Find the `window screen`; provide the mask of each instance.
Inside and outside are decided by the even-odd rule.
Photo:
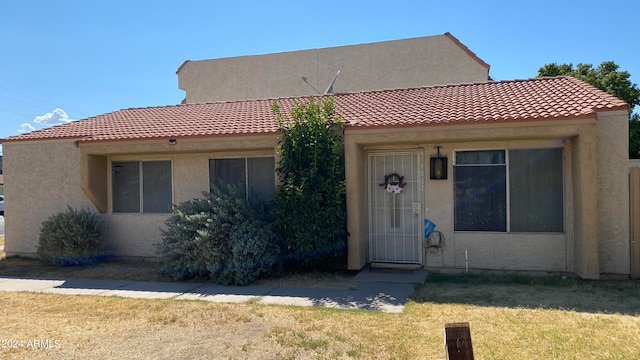
[[[530,150],[509,150],[510,205],[511,223],[510,231],[517,232],[563,232],[563,182],[562,159],[562,149],[534,149]]]
[[[140,213],[140,175],[139,162],[135,162],[114,162],[112,165],[112,181],[113,203],[113,213]]]
[[[229,184],[238,185],[244,188],[245,194],[250,193],[264,200],[270,199],[275,188],[275,161],[274,157],[254,157],[250,158],[210,159],[210,183],[213,187],[222,184]]]
[[[455,207],[454,225],[456,231],[506,231],[507,218],[506,213],[506,167],[504,150],[493,151],[461,152],[456,154],[456,165],[454,169],[454,191]]]
[[[456,163],[454,167],[454,226],[456,231],[564,232],[563,175],[563,151],[559,148],[548,149],[497,150],[461,151],[456,153]]]
[[[154,161],[152,162],[142,162],[143,184],[143,213],[171,213],[172,196],[171,163],[168,161]]]
[[[151,161],[147,162],[133,161],[125,162],[112,162],[112,200],[114,213],[170,213],[172,201],[172,184],[171,161]]]

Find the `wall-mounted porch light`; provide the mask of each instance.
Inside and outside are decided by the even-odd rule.
[[[430,158],[430,179],[437,180],[447,180],[447,168],[448,170],[447,161],[447,156],[441,156],[440,151],[441,146],[434,146],[437,150],[437,155]]]

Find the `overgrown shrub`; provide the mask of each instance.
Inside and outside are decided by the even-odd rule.
[[[106,225],[99,215],[85,210],[78,210],[68,207],[66,212],[57,213],[49,217],[41,226],[37,251],[38,255],[44,260],[61,265],[85,265],[97,262],[105,258],[107,254],[106,247]]]
[[[199,198],[184,202],[174,207],[174,212],[166,222],[167,229],[162,231],[163,241],[155,246],[163,264],[160,272],[176,280],[195,278],[207,278],[216,283],[246,285],[269,273],[276,262],[279,253],[266,204],[253,197],[246,201],[243,189],[230,185],[223,185],[213,189],[210,194],[204,194],[205,198]]]
[[[344,267],[346,256],[347,227],[346,220],[346,196],[344,158],[344,145],[342,137],[343,120],[336,112],[332,98],[320,102],[312,98],[306,103],[296,103],[290,117],[282,114],[277,103],[273,104],[272,109],[278,120],[279,128],[282,134],[279,143],[280,162],[277,171],[281,183],[275,194],[275,217],[277,227],[282,236],[284,255],[291,260],[291,268],[298,269]]]

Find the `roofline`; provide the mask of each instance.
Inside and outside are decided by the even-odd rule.
[[[198,62],[203,61],[217,60],[230,58],[247,57],[276,54],[300,52],[303,51],[308,51],[329,49],[342,47],[346,47],[381,43],[388,42],[407,40],[441,36],[441,35],[427,35],[418,37],[404,38],[400,39],[384,40],[368,42],[363,43],[338,45],[326,47],[291,50],[259,54],[248,54],[235,56],[231,56],[219,58],[194,60]],[[480,58],[457,38],[449,32],[445,32],[442,36],[444,36],[450,39],[468,55],[489,71],[491,66]],[[176,71],[176,74],[179,75],[181,71],[191,60],[185,60]]]
[[[447,122],[448,125],[460,125],[478,123],[489,123],[523,121],[572,120],[590,118],[600,112],[618,111],[625,110],[628,114],[630,107],[628,103],[581,80],[568,76],[558,76],[556,77],[549,77],[494,81],[496,82],[482,82],[462,84],[434,85],[418,87],[372,90],[314,96],[293,96],[276,98],[223,101],[208,103],[178,104],[123,109],[111,112],[134,109],[173,107],[187,107],[218,103],[236,103],[262,101],[278,101],[287,99],[302,100],[314,97],[319,98],[348,96],[350,94],[361,94],[432,88],[461,87],[470,86],[491,86],[491,84],[533,81],[546,81],[559,78],[566,78],[583,87],[589,88],[594,92],[612,99],[607,100],[608,106],[585,109],[582,115],[568,116],[546,117],[492,118],[473,120],[467,120],[461,119]],[[20,139],[12,136],[7,138],[0,139],[0,144],[27,141],[68,140],[74,139],[80,142],[109,142],[130,141],[132,138],[114,139],[91,139],[90,137],[64,136],[33,139],[33,138]],[[178,139],[193,138],[214,138],[240,136],[277,135],[278,131],[255,133],[230,133],[174,137]],[[411,125],[407,124],[399,125],[383,125],[379,126],[371,125],[360,126],[346,125],[347,129],[373,129],[420,126],[434,126],[445,125],[438,122],[426,123]],[[137,138],[141,141],[166,140],[173,137],[159,137]],[[77,122],[93,118],[102,115],[98,115],[87,118],[73,121]]]
[[[445,32],[444,35],[450,39],[457,45],[465,52],[475,60],[482,66],[486,68],[488,70],[490,70],[490,65],[484,61],[480,58],[472,51],[465,45],[449,32]]]
[[[558,116],[536,117],[501,118],[500,119],[486,118],[475,120],[466,120],[462,119],[454,121],[442,122],[434,122],[426,124],[421,123],[415,124],[402,124],[382,125],[378,126],[372,125],[361,126],[345,124],[345,130],[351,132],[356,131],[394,129],[428,128],[446,126],[462,126],[484,124],[530,124],[534,122],[567,121],[596,120],[596,111],[592,113],[575,116]],[[616,109],[606,109],[612,111]]]
[[[112,143],[119,142],[152,141],[171,140],[169,139],[182,140],[201,139],[212,138],[218,138],[258,136],[272,136],[279,135],[280,131],[273,131],[271,132],[249,133],[232,133],[212,135],[200,135],[178,136],[166,137],[168,136],[156,137],[134,138],[110,139],[92,139],[87,137],[76,140],[79,144],[84,143],[103,143],[108,142]]]
[[[110,139],[94,139],[90,136],[82,137],[76,137],[72,136],[66,137],[56,137],[36,139],[3,139],[4,142],[11,143],[41,141],[56,141],[73,140],[74,142],[79,144],[84,143],[101,143],[108,142],[113,143],[117,142],[146,141],[157,141],[174,139],[178,140],[191,139],[219,138],[232,137],[263,136],[270,136],[279,135],[280,131],[270,131],[272,132],[248,133],[234,133],[220,134],[177,136],[168,136],[146,137],[132,138]]]
[[[191,62],[191,60],[185,60],[179,67],[176,71],[176,74],[179,75],[180,71],[185,67],[187,63]]]

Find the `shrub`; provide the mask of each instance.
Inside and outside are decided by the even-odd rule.
[[[278,249],[269,219],[269,212],[265,204],[252,197],[246,201],[243,189],[230,185],[223,185],[212,189],[212,193],[206,194],[204,198],[199,198],[184,202],[174,207],[174,212],[166,222],[167,229],[162,231],[163,241],[155,246],[163,264],[160,272],[176,280],[195,278],[207,278],[217,283],[228,284],[246,285],[269,273],[277,259]]]
[[[78,210],[68,207],[66,212],[57,213],[49,217],[41,226],[37,253],[43,260],[62,265],[85,265],[94,263],[105,258],[107,254],[106,249],[106,225],[99,215],[85,210]]]
[[[272,109],[278,120],[279,128],[282,134],[279,143],[279,150],[281,158],[277,171],[280,181],[275,197],[275,221],[283,241],[282,247],[286,257],[291,260],[290,267],[295,269],[343,267],[346,259],[346,241],[348,235],[346,221],[346,195],[344,153],[344,145],[342,137],[343,121],[335,112],[333,101],[330,97],[325,101],[317,101],[312,97],[307,103],[296,103],[291,113],[291,119],[281,113],[277,103],[273,104]]]

